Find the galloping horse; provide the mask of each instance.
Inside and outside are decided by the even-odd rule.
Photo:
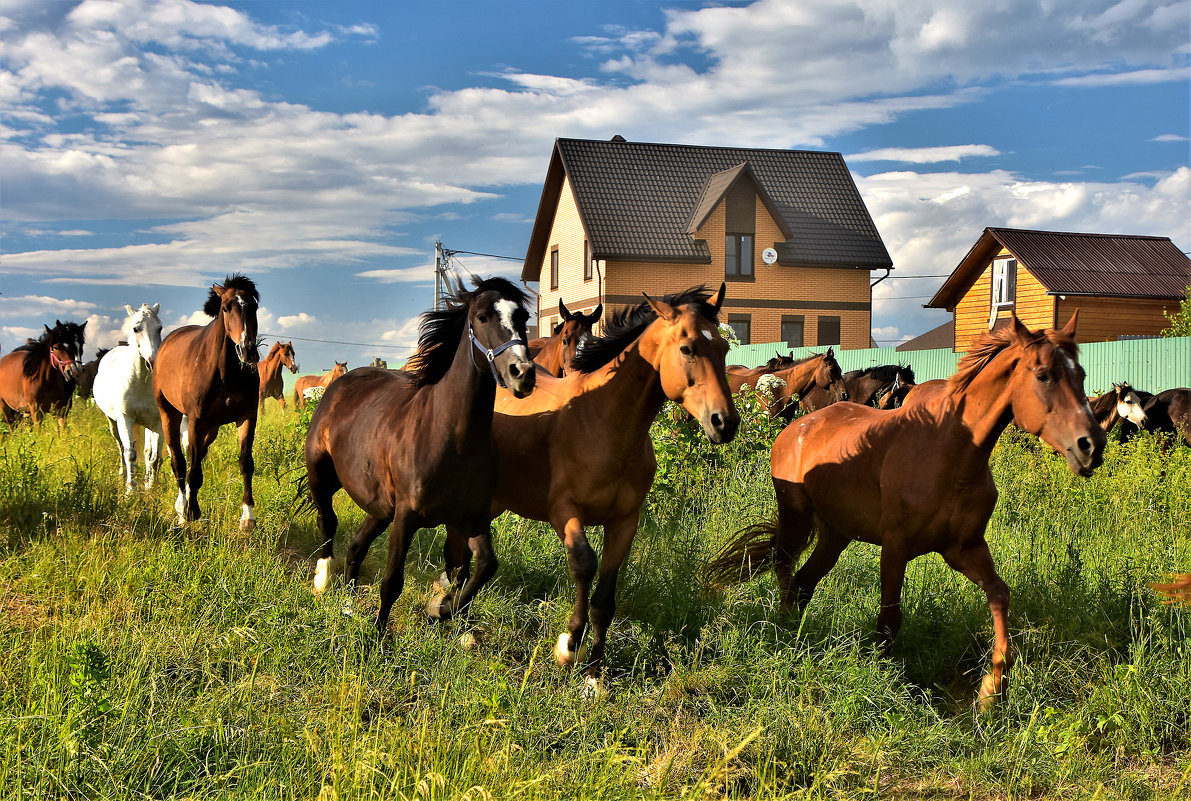
[[[491,508],[470,527],[447,525],[447,575],[455,581],[443,599],[431,602],[430,616],[447,617],[463,608],[476,581],[486,582],[482,563],[469,581],[469,550],[488,537],[488,522],[506,509],[528,519],[549,522],[565,546],[576,587],[576,601],[567,630],[559,636],[554,655],[561,666],[574,665],[588,622],[590,586],[597,573],[597,560],[583,530],[587,526],[604,525],[604,546],[594,593],[590,593],[591,641],[588,678],[596,681],[601,670],[607,629],[614,615],[616,578],[636,534],[642,506],[657,470],[648,430],[668,397],[684,407],[714,444],[732,440],[740,421],[723,372],[728,345],[720,335],[716,320],[726,292],[724,284],[712,298],[702,286],[615,313],[602,336],[589,340],[576,356],[577,372],[560,379],[544,378],[531,398],[520,402],[507,392],[498,392],[492,432],[499,459]],[[453,595],[461,586],[463,594],[458,601]]]
[[[772,417],[780,416],[788,420],[793,419],[800,406],[808,412],[835,402],[848,399],[847,389],[843,382],[840,367],[834,356],[833,347],[823,354],[816,354],[792,361],[789,365],[773,371],[771,375],[785,383],[778,386],[771,400],[763,393],[759,396],[763,405]],[[743,384],[755,388],[760,376],[749,376],[758,370],[748,371],[726,368],[729,385],[736,393]],[[796,395],[799,402],[793,402]]]
[[[1117,383],[1113,382],[1113,390],[1089,399],[1089,405],[1096,420],[1107,433],[1120,421],[1127,421],[1135,427],[1145,427],[1146,418],[1141,397],[1127,382]]]
[[[294,390],[294,397],[295,407],[300,410],[305,407],[308,393],[311,389],[321,388],[325,391],[330,385],[344,375],[347,371],[347,361],[341,363],[335,361],[335,366],[331,371],[320,376],[303,376],[297,379]]]
[[[35,425],[40,426],[42,416],[48,412],[57,417],[60,429],[65,428],[65,419],[71,405],[75,377],[80,367],[78,360],[82,353],[84,324],[56,322],[54,329],[45,326],[42,336],[14,349],[0,359],[0,411],[5,422],[11,426],[20,412],[28,414]]]
[[[906,392],[915,382],[913,371],[909,366],[893,365],[879,365],[871,367],[847,372],[841,376],[847,391],[847,400],[864,405],[875,405],[904,387]],[[901,403],[893,400],[880,408],[894,408]]]
[[[599,320],[602,314],[602,302],[589,315],[582,312],[570,313],[560,298],[559,309],[563,321],[555,326],[552,337],[530,340],[528,344],[530,354],[538,365],[552,376],[561,377],[573,371],[572,363],[577,349],[591,334],[593,325]]]
[[[94,380],[93,393],[96,406],[109,418],[109,426],[121,449],[121,467],[127,493],[133,492],[136,460],[135,430],[138,425],[144,429],[145,488],[151,489],[160,460],[161,415],[154,397],[152,377],[153,368],[161,342],[160,304],[143,305],[138,309],[125,305],[127,314],[123,327],[125,341],[129,343],[112,349],[102,357]]]
[[[1012,419],[1065,456],[1071,471],[1087,477],[1101,462],[1106,435],[1093,418],[1083,390],[1084,373],[1076,361],[1075,314],[1063,331],[1030,331],[1013,315],[1013,326],[982,335],[963,358],[944,392],[928,391],[901,409],[884,412],[850,403],[835,405],[797,420],[779,435],[772,449],[771,470],[778,503],[777,519],[744,529],[705,570],[713,585],[741,580],[770,567],[775,571],[784,609],[803,606],[852,540],[880,545],[881,607],[877,622],[889,648],[901,625],[900,597],[907,562],[920,555],[934,551],[987,593],[995,634],[991,673],[984,677],[977,703],[985,707],[1007,689],[1006,673],[1013,661],[1008,634],[1009,589],[997,574],[983,534],[998,497],[988,461],[997,439]],[[792,577],[793,566],[814,539],[816,522],[819,536],[810,557]]]
[[[221,425],[234,422],[238,427],[240,451],[239,466],[243,481],[241,530],[254,527],[252,480],[254,469],[252,447],[255,435],[259,381],[254,367],[259,357],[257,347],[257,312],[260,296],[252,280],[239,274],[228,276],[222,285],[212,285],[203,311],[214,319],[205,326],[189,325],[174,330],[161,342],[153,372],[153,389],[179,492],[175,505],[181,523],[201,517],[198,493],[203,481],[202,462]],[[188,421],[188,454],[181,448],[180,427],[184,414]]]
[[[299,368],[295,358],[292,342],[275,342],[271,348],[267,356],[258,363],[257,368],[260,382],[259,413],[263,415],[265,399],[269,397],[276,398],[283,409],[286,405],[283,388],[282,367],[288,368],[292,374],[296,374]]]
[[[525,346],[526,295],[506,278],[475,280],[474,292],[458,287],[443,310],[428,312],[422,322],[418,351],[404,372],[360,367],[329,386],[314,413],[306,438],[305,457],[310,492],[318,513],[318,529],[323,538],[314,584],[316,593],[325,590],[338,521],[333,508],[333,495],[342,487],[367,515],[350,542],[344,568],[348,587],[357,580],[364,556],[374,539],[391,523],[387,569],[380,586],[381,605],[375,623],[383,634],[392,605],[403,588],[405,558],[416,530],[445,523],[484,531],[483,541],[476,544],[479,567],[467,597],[497,569],[487,536],[488,515],[495,481],[496,456],[492,435],[493,405],[497,382],[508,386],[517,397],[533,392],[537,373]]]

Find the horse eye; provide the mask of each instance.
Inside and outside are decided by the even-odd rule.
[[[689,345],[684,344],[680,346],[680,353],[689,359],[693,356],[693,352]]]
[[[1051,381],[1051,375],[1047,372],[1043,371],[1037,373],[1036,376],[1037,380],[1045,384],[1050,383]]]
[[[139,333],[143,330],[142,326],[138,325],[133,328],[133,332],[135,333]]]

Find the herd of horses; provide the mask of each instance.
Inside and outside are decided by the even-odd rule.
[[[550,524],[563,544],[575,587],[574,610],[553,651],[560,666],[582,664],[589,684],[598,688],[619,573],[637,532],[641,509],[657,472],[649,431],[667,399],[681,406],[713,445],[732,441],[740,422],[735,395],[747,384],[771,414],[790,421],[772,444],[771,471],[778,507],[773,519],[744,528],[703,571],[712,587],[742,581],[766,569],[775,572],[783,609],[802,608],[852,540],[880,546],[880,633],[889,647],[901,624],[900,596],[908,561],[932,551],[986,592],[994,626],[991,666],[976,699],[984,707],[1005,693],[1013,657],[1008,634],[1009,589],[997,573],[984,534],[998,495],[988,463],[1000,433],[1011,423],[1036,436],[1065,458],[1072,473],[1087,477],[1100,465],[1109,429],[1170,427],[1191,445],[1191,389],[1147,395],[1123,383],[1089,402],[1075,344],[1076,313],[1062,330],[1033,331],[1013,317],[1012,326],[977,337],[951,378],[917,384],[909,366],[894,365],[843,374],[832,350],[800,360],[779,355],[759,369],[725,364],[729,345],[718,327],[727,285],[714,292],[700,286],[618,310],[592,332],[602,313],[570,313],[560,301],[561,322],[545,339],[527,340],[527,294],[506,279],[491,278],[452,288],[442,309],[424,314],[416,353],[403,370],[337,367],[314,381],[323,391],[311,418],[303,452],[320,538],[313,585],[318,594],[330,588],[338,521],[332,498],[343,489],[366,515],[349,541],[342,567],[344,588],[353,589],[372,541],[391,529],[375,624],[381,634],[403,586],[405,562],[414,533],[423,527],[445,526],[444,571],[426,613],[435,620],[461,615],[498,568],[490,522],[504,511]],[[136,428],[145,429],[145,487],[151,487],[163,435],[178,489],[175,508],[180,523],[201,519],[202,461],[222,425],[237,425],[243,492],[240,528],[253,527],[253,440],[266,396],[285,404],[280,370],[297,372],[292,343],[276,343],[264,359],[259,357],[256,314],[261,297],[251,279],[235,274],[211,287],[203,307],[211,322],[180,327],[163,338],[158,306],[125,307],[124,342],[101,357],[90,389],[119,443],[126,490],[135,490]],[[0,359],[0,407],[10,426],[19,413],[64,419],[81,370],[84,325],[60,323]],[[598,559],[586,531],[603,526],[603,549]],[[308,395],[300,384],[293,399],[300,406]]]

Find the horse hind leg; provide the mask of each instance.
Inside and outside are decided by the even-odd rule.
[[[498,561],[491,545],[490,522],[486,518],[462,529],[455,526],[447,526],[447,541],[444,546],[448,584],[445,595],[431,599],[426,611],[432,619],[443,619],[466,614],[475,595],[497,573]],[[474,560],[475,570],[470,569]],[[469,537],[467,531],[475,532]]]
[[[943,557],[949,565],[985,591],[993,621],[994,637],[990,672],[982,678],[981,688],[975,702],[976,708],[982,711],[989,709],[999,699],[1008,694],[1008,673],[1014,661],[1008,631],[1008,614],[1010,602],[1010,589],[997,573],[986,542],[981,538],[977,543],[944,552]]]
[[[588,542],[581,521],[576,517],[570,517],[560,526],[555,527],[568,552],[568,562],[575,584],[576,600],[567,631],[560,634],[554,649],[554,656],[560,667],[568,668],[574,665],[579,656],[579,649],[588,621],[590,585],[596,573],[597,563],[594,551]]]
[[[791,584],[784,589],[782,602],[785,608],[792,603],[801,609],[809,602],[818,584],[837,563],[850,541],[825,525],[820,521],[818,525],[818,536],[813,551],[794,576]]]
[[[330,571],[334,556],[333,546],[338,524],[338,519],[333,507],[333,497],[342,486],[329,455],[323,453],[313,454],[308,449],[307,456],[307,478],[309,492],[317,514],[317,527],[322,540],[318,553],[313,588],[314,594],[322,594],[326,589],[329,581]]]

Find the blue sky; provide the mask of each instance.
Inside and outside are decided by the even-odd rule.
[[[895,263],[894,277],[875,289],[874,336],[890,344],[944,322],[946,315],[920,307],[943,280],[896,277],[948,274],[987,226],[1160,235],[1191,251],[1191,3],[1186,0],[1001,0],[976,7],[963,0],[760,0],[756,2],[453,2],[102,0],[0,0],[0,348],[5,352],[55,319],[87,320],[92,347],[116,342],[125,304],[161,302],[165,328],[198,321],[207,286],[234,270],[253,276],[262,291],[261,330],[271,338],[292,339],[305,371],[407,356],[416,338],[417,315],[431,305],[433,246],[523,258],[554,137],[573,137],[832,150],[843,153]],[[517,276],[518,262],[460,255],[462,269]]]

